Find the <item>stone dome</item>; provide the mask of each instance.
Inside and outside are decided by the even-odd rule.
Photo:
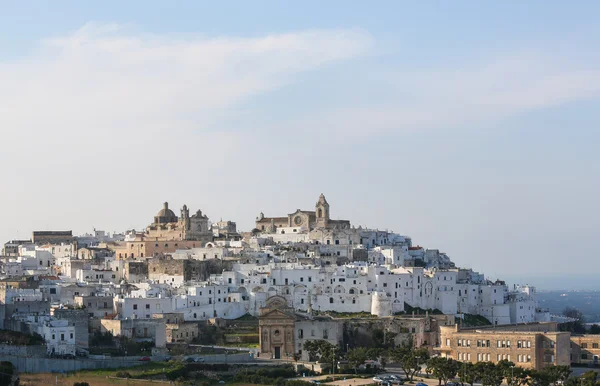
[[[177,216],[175,214],[172,210],[170,210],[168,206],[168,202],[164,202],[163,209],[160,210],[155,217],[155,223],[166,223],[177,222],[178,220]]]

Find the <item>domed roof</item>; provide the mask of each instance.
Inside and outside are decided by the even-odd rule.
[[[160,210],[155,217],[155,222],[158,223],[162,223],[175,222],[177,221],[177,217],[173,211],[168,208],[168,202],[164,202],[163,209]]]

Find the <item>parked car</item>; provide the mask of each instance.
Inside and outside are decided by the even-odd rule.
[[[197,357],[193,360],[196,362],[199,362],[200,363],[205,361],[205,359],[201,357]]]
[[[151,358],[147,356],[146,356],[139,358],[139,361],[151,361]]]
[[[378,382],[378,383],[383,381],[384,380],[380,377],[376,376],[377,377],[372,378],[373,381]]]
[[[425,383],[419,382],[414,386],[427,386]]]

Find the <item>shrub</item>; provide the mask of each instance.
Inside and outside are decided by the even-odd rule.
[[[75,386],[90,386],[88,382],[76,382],[72,385]]]
[[[120,371],[116,372],[115,376],[119,378],[130,378],[132,377],[130,373],[126,371]]]

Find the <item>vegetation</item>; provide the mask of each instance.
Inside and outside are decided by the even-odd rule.
[[[355,318],[366,319],[377,318],[377,316],[372,314],[369,312],[357,312],[353,313],[347,312],[323,311],[316,311],[312,310],[314,315],[327,315],[333,318]]]
[[[491,325],[492,323],[486,318],[484,316],[471,314],[463,314],[462,325],[465,327],[475,327],[480,326]]]
[[[404,305],[404,311],[396,314],[412,314],[413,312],[417,315],[425,315],[427,311],[430,315],[442,315],[443,313],[438,309],[428,309],[426,310],[419,307],[413,307],[409,305],[409,304],[405,302]]]
[[[440,385],[445,385],[450,380],[458,376],[463,384],[467,384],[480,383],[484,386],[499,386],[505,381],[510,386],[524,386],[528,385],[543,386],[555,386],[568,380],[571,372],[569,366],[550,366],[546,367],[541,370],[525,369],[515,366],[513,362],[503,360],[495,364],[491,362],[463,363],[445,358],[438,357],[427,360],[427,373],[438,379]],[[591,380],[587,386],[595,386]],[[572,386],[582,386],[578,384]]]
[[[438,379],[440,386],[443,382],[444,386],[448,381],[450,379],[454,378],[458,372],[459,367],[460,363],[452,359],[445,358],[441,357],[434,357],[427,360],[426,372],[434,377]]]
[[[5,342],[11,345],[19,346],[23,346],[38,345],[45,343],[45,341],[42,336],[36,333],[35,332],[31,334],[14,331],[6,330],[0,330],[0,342]]]
[[[14,366],[11,362],[7,361],[3,361],[1,362],[0,363],[0,386],[8,386],[13,384],[12,382],[12,378],[15,373],[15,369],[16,370]]]
[[[574,321],[570,322],[558,324],[561,331],[567,331],[580,334],[586,333],[585,320],[584,316],[578,309],[571,307],[566,307],[563,311],[563,316],[574,319]]]
[[[415,349],[412,345],[412,343],[408,343],[389,351],[389,356],[392,361],[398,364],[405,373],[409,380],[412,381],[414,377],[421,369],[421,365],[426,363],[429,357],[427,349],[423,348]]]

